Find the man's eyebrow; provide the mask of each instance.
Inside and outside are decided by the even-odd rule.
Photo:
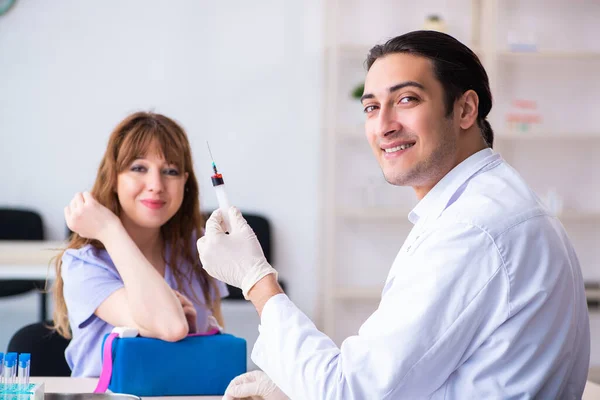
[[[400,83],[393,86],[388,89],[388,93],[392,93],[403,88],[411,86],[416,87],[422,90],[425,90],[425,87],[421,84],[415,81],[407,81]],[[365,100],[366,99],[371,99],[375,97],[373,94],[369,93],[365,93],[361,98],[361,102]]]

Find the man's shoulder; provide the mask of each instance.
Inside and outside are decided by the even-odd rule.
[[[533,191],[513,170],[503,170],[486,173],[476,177],[467,182],[461,193],[443,212],[439,218],[451,223],[469,224],[488,233],[492,239],[496,240],[503,235],[508,234],[517,226],[534,226],[545,225],[556,218],[547,210]]]

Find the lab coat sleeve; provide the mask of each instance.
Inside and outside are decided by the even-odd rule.
[[[443,384],[457,367],[464,362],[509,315],[509,281],[500,251],[487,233],[474,226],[453,224],[446,229],[441,228],[424,236],[410,247],[406,254],[399,254],[385,288],[379,307],[367,320],[356,335],[347,338],[339,349],[330,338],[318,331],[312,322],[284,295],[276,295],[268,301],[262,312],[260,334],[253,350],[252,358],[291,399],[387,399],[428,397]]]

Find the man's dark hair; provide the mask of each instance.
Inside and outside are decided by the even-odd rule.
[[[455,101],[468,90],[474,90],[479,98],[478,115],[477,122],[482,132],[483,137],[489,147],[493,147],[493,130],[486,118],[492,107],[492,97],[487,74],[479,59],[473,51],[451,36],[435,31],[415,31],[391,39],[384,44],[375,46],[370,50],[365,63],[368,71],[376,60],[389,54],[400,53],[405,53],[423,57],[431,60],[435,76],[441,82],[445,95],[446,117],[451,116]]]

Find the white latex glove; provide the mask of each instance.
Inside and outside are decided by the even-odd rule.
[[[259,371],[257,370],[240,375],[233,379],[228,386],[222,400],[246,399],[248,398],[252,400],[290,400],[273,382],[263,371]]]
[[[267,261],[255,234],[237,208],[231,207],[229,211],[229,218],[232,230],[227,235],[222,225],[223,220],[220,209],[214,211],[206,223],[205,235],[197,241],[198,251],[202,265],[209,275],[221,281],[242,289],[243,295],[248,300],[247,293],[260,279],[269,274],[278,274]]]

